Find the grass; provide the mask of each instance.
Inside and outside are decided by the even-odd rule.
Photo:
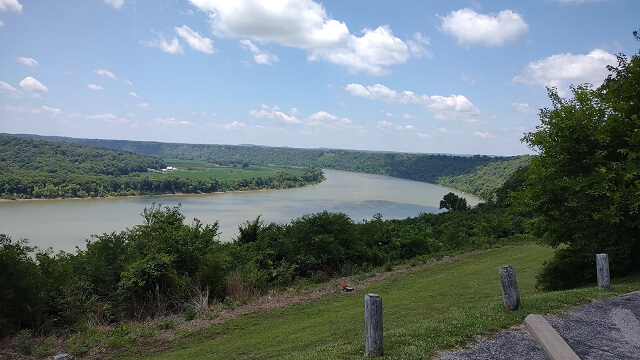
[[[145,174],[147,176],[155,177],[178,176],[188,178],[205,179],[209,179],[213,178],[222,181],[246,179],[270,176],[276,175],[280,171],[301,176],[305,170],[271,166],[266,166],[250,165],[247,169],[243,169],[241,166],[233,167],[222,166],[198,160],[164,159],[168,166],[176,167],[179,170],[166,173],[157,172]]]
[[[553,249],[532,245],[519,245],[484,251],[454,259],[448,262],[393,276],[369,286],[366,291],[382,295],[384,312],[384,337],[385,357],[391,359],[430,358],[440,350],[464,345],[479,335],[483,335],[521,323],[527,314],[558,312],[568,308],[586,303],[590,300],[640,289],[640,276],[614,280],[611,292],[600,291],[595,286],[559,292],[540,292],[535,289],[535,276],[543,261],[551,257]],[[362,358],[364,350],[363,339],[363,292],[328,297],[318,301],[294,305],[281,309],[253,314],[191,334],[167,352],[151,353],[149,349],[140,349],[131,354],[136,358],[144,356],[167,359],[287,358],[292,359],[321,358]],[[510,312],[503,309],[498,267],[507,264],[515,267],[523,307],[519,310]]]

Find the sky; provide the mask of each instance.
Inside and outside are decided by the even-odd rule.
[[[546,87],[556,87],[562,96],[571,97],[570,86],[585,83],[600,85],[608,74],[605,66],[617,64],[616,54],[636,55],[640,46],[630,33],[640,27],[640,0],[425,1],[313,0],[60,0],[54,1],[0,0],[0,132],[92,138],[215,144],[248,144],[310,148],[334,148],[429,153],[508,155],[533,153],[520,139],[539,125],[539,109],[549,106]]]

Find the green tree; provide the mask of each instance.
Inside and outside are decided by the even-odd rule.
[[[448,210],[457,211],[463,211],[468,209],[469,207],[465,198],[460,197],[456,195],[452,192],[446,194],[440,202],[439,208]]]
[[[583,85],[572,88],[573,98],[563,99],[554,88],[547,90],[553,107],[540,110],[540,123],[534,132],[525,134],[523,141],[540,154],[531,160],[531,167],[525,172],[523,185],[515,195],[514,200],[538,216],[531,223],[531,228],[543,243],[559,248],[551,261],[547,263],[539,277],[539,284],[548,289],[569,288],[595,279],[595,254],[603,252],[610,255],[612,276],[640,268],[640,154],[640,58],[636,55],[629,61],[621,54],[618,67],[607,67],[612,73],[598,89]]]

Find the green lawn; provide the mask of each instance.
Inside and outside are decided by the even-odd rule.
[[[147,173],[148,176],[156,177],[177,176],[189,178],[209,179],[212,178],[222,181],[238,179],[246,179],[270,176],[274,175],[280,171],[296,175],[302,175],[305,170],[280,167],[251,165],[245,170],[241,166],[233,167],[222,166],[204,161],[197,160],[163,159],[168,166],[176,167],[179,170],[165,173]]]
[[[585,303],[594,298],[640,289],[640,276],[614,280],[612,292],[603,292],[594,287],[558,292],[541,293],[534,288],[535,276],[542,262],[551,257],[552,249],[534,245],[520,245],[479,252],[444,263],[388,278],[367,288],[365,292],[375,292],[383,297],[385,358],[398,359],[432,357],[438,350],[463,345],[477,336],[521,323],[528,313],[548,313]],[[328,297],[318,301],[290,306],[282,309],[250,315],[194,334],[188,339],[180,342],[169,352],[150,354],[155,358],[177,359],[282,358],[362,358],[364,350],[363,339],[363,291]],[[506,264],[514,266],[521,293],[522,307],[520,311],[510,312],[503,310],[498,267]]]

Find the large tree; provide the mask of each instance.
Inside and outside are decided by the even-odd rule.
[[[640,268],[640,60],[637,54],[629,60],[620,54],[617,67],[607,67],[611,73],[601,86],[594,90],[589,84],[572,88],[573,98],[563,99],[555,89],[548,89],[552,107],[540,110],[540,123],[534,132],[525,134],[523,140],[540,155],[531,159],[531,165],[524,178],[524,183],[514,199],[537,216],[531,225],[534,232],[545,243],[558,248],[554,258],[546,264],[539,278],[539,284],[548,289],[555,289],[572,287],[593,279],[595,275],[595,254],[602,252],[610,254],[612,275],[621,274]]]

